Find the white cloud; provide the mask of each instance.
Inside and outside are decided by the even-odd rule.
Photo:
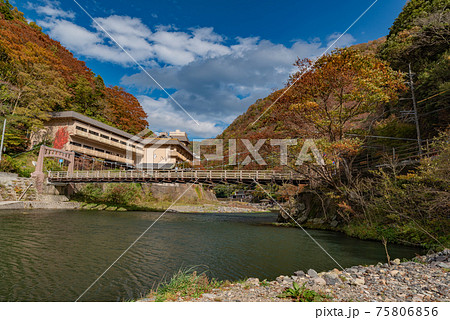
[[[54,18],[62,18],[73,19],[75,16],[74,12],[70,11],[65,11],[59,8],[60,3],[57,1],[45,0],[42,5],[37,5],[30,2],[27,3],[27,7],[30,9],[34,10],[39,14]]]
[[[356,40],[352,35],[347,33],[347,34],[342,35],[342,33],[335,32],[327,37],[327,42],[328,40],[327,46],[332,46],[332,48],[334,48],[346,46],[350,44],[353,44]],[[339,39],[335,44],[334,42],[339,38]]]
[[[153,99],[147,96],[140,96],[137,98],[149,116],[150,128],[154,131],[158,132],[165,131],[165,132],[177,129],[188,132],[191,137],[212,137],[217,135],[223,130],[212,121],[204,120],[197,120],[198,124],[191,119],[186,119],[186,116],[178,111],[167,99]]]
[[[179,128],[186,131],[193,137],[213,137],[258,99],[267,95],[275,89],[283,87],[290,74],[295,71],[293,64],[297,58],[316,57],[324,52],[341,34],[333,33],[325,39],[326,45],[319,38],[311,41],[295,40],[288,46],[255,37],[228,39],[214,32],[213,28],[194,28],[184,31],[178,30],[172,26],[159,26],[152,30],[139,19],[126,16],[112,15],[104,18],[96,18],[97,22],[140,63],[147,68],[149,73],[166,88],[174,89],[173,97],[199,122],[199,126],[167,97],[155,99],[148,96],[140,96],[139,99],[149,116],[150,127],[154,130],[168,131]],[[59,9],[53,5],[54,10],[34,9],[47,17],[37,22],[48,30],[51,37],[59,41],[69,49],[84,57],[119,64],[123,66],[132,66],[133,62],[94,22],[88,27],[82,27],[71,21],[61,13],[57,13]],[[121,83],[124,87],[134,87],[149,93],[160,89],[145,73],[141,72],[123,77]],[[333,47],[353,44],[355,40],[350,34],[344,34]]]

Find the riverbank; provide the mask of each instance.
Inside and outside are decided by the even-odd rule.
[[[87,203],[71,201],[0,201],[0,210],[35,209],[52,209],[56,210],[60,209],[77,210],[116,211],[137,211],[156,212],[189,213],[208,213],[212,212],[223,213],[228,213],[249,212],[258,213],[271,212],[268,208],[255,204],[239,202],[224,202],[220,201],[214,202],[194,204],[185,204],[173,205],[168,201],[162,201],[151,203],[135,205],[122,205],[99,203]]]
[[[82,204],[77,202],[71,202],[59,201],[55,202],[37,201],[0,201],[0,210],[8,210],[31,209],[61,209],[74,210],[81,209]]]
[[[330,271],[318,273],[311,269],[306,272],[297,270],[293,276],[279,276],[273,281],[262,280],[255,278],[250,278],[245,281],[235,282],[226,282],[209,281],[203,277],[195,275],[193,286],[200,289],[199,283],[203,283],[204,292],[189,289],[186,284],[177,292],[172,289],[171,293],[166,288],[171,288],[170,283],[151,293],[145,298],[138,300],[142,302],[161,301],[161,297],[166,297],[165,301],[226,302],[233,302],[244,301],[248,302],[317,301],[331,301],[335,302],[354,301],[361,301],[399,302],[408,301],[413,302],[450,301],[450,249],[438,253],[417,257],[412,260],[402,262],[398,259],[393,260],[390,265],[386,263],[380,263],[368,266],[355,266],[342,270],[334,269]]]

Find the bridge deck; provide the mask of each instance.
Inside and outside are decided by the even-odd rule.
[[[263,170],[265,171],[253,170],[188,170],[178,171],[174,170],[166,171],[151,171],[139,170],[117,171],[107,170],[109,171],[76,171],[72,173],[64,171],[56,171],[48,173],[48,180],[52,183],[78,183],[97,182],[101,183],[116,182],[143,182],[166,183],[188,183],[197,181],[203,183],[253,183],[255,180],[262,184],[273,183],[281,184],[286,183],[298,184],[305,183],[309,180],[303,175],[292,172],[286,172]]]

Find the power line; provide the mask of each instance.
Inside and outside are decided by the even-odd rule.
[[[408,138],[404,138],[394,137],[386,136],[368,135],[350,134],[346,134],[344,135],[353,136],[357,136],[364,137],[375,138],[386,139],[399,140],[416,141],[418,140],[416,139]]]

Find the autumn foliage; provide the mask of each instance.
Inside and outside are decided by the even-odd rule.
[[[42,32],[41,28],[34,23],[28,23],[21,12],[11,6],[7,0],[0,0],[0,118],[6,117],[9,125],[7,133],[9,137],[6,141],[7,149],[13,152],[23,150],[27,145],[27,137],[31,131],[42,126],[43,122],[49,119],[49,112],[69,110],[76,111],[133,134],[137,133],[148,127],[147,116],[137,99],[119,87],[106,87],[101,77],[94,74],[83,61],[76,59],[71,52]]]
[[[309,59],[298,60],[295,65],[300,70],[292,76],[288,84],[292,86],[291,90],[282,98],[290,100],[292,111],[299,113],[304,120],[312,124],[314,128],[320,135],[332,142],[342,140],[345,132],[360,124],[364,121],[381,106],[397,98],[399,92],[405,89],[401,73],[394,71],[386,64],[372,55],[364,55],[355,50],[346,48],[336,50],[329,54],[323,56],[315,62]]]
[[[55,139],[53,145],[54,148],[59,149],[63,149],[64,145],[69,141],[69,134],[67,128],[68,127],[62,127],[58,129],[55,135]]]

